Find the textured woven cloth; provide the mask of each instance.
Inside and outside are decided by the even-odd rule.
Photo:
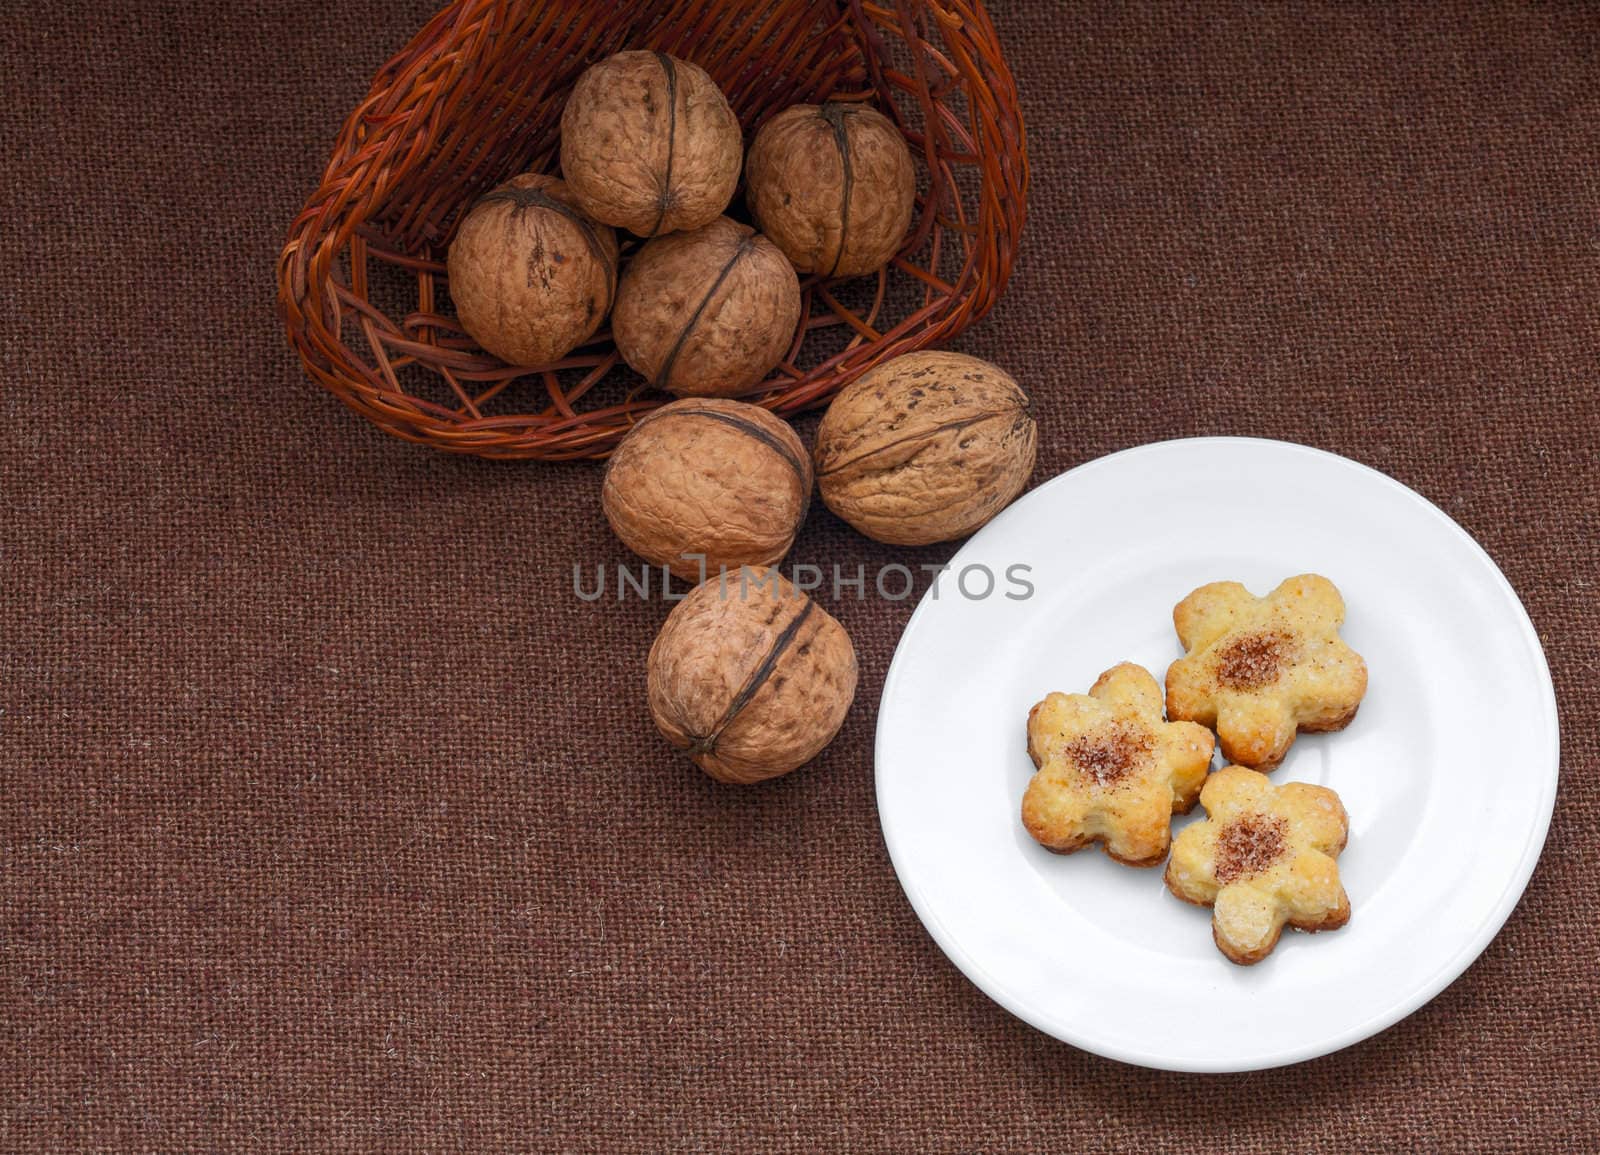
[[[1008,297],[957,346],[1005,365],[1032,391],[1041,423],[1039,480],[1106,451],[1180,434],[1252,434],[1302,441],[1357,458],[1413,486],[1459,520],[1503,566],[1545,640],[1565,719],[1563,784],[1545,857],[1507,928],[1460,981],[1410,1019],[1352,1049],[1290,1069],[1233,1077],[1166,1076],[1101,1060],[1039,1034],[995,1006],[945,961],[898,889],[876,822],[871,759],[876,697],[911,602],[839,602],[863,664],[859,699],[838,742],[806,771],[756,789],[722,788],[666,749],[643,707],[643,661],[665,605],[575,599],[572,565],[626,561],[599,513],[597,468],[456,460],[390,439],[345,411],[300,373],[273,310],[273,262],[285,231],[370,75],[431,13],[419,0],[30,6],[0,21],[3,233],[0,405],[0,1149],[711,1150],[979,1151],[1463,1147],[1545,1152],[1595,1143],[1600,741],[1585,719],[1599,673],[1600,360],[1600,16],[1590,9],[997,6],[1024,101],[1034,173],[1029,228]],[[943,561],[954,547],[900,552],[862,540],[818,507],[794,556],[844,565]]]

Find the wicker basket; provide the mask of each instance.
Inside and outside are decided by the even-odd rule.
[[[849,0],[620,0],[612,5],[585,0],[460,0],[437,15],[381,72],[340,133],[320,186],[295,220],[278,266],[280,304],[290,339],[310,373],[349,406],[392,434],[452,451],[502,458],[578,459],[604,456],[641,413],[667,401],[623,366],[606,331],[553,366],[508,366],[480,350],[459,328],[445,302],[444,252],[457,220],[477,196],[517,171],[555,169],[561,106],[577,75],[589,64],[625,47],[658,48],[697,62],[723,87],[748,137],[772,113],[799,101],[870,100],[900,125],[921,168],[917,216],[902,253],[878,277],[835,283],[805,278],[802,320],[785,362],[747,398],[786,416],[818,404],[880,360],[950,338],[991,308],[1005,287],[1024,218],[1027,177],[1025,142],[1014,84],[980,0],[905,0],[883,5]],[[742,213],[742,192],[729,212]]]

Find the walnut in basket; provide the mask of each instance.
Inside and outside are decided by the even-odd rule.
[[[722,214],[734,195],[741,165],[742,137],[739,124],[721,90],[702,68],[664,52],[622,51],[588,68],[578,80],[562,112],[560,156],[563,175],[584,208],[595,219],[645,237],[701,227]]]
[[[683,396],[731,396],[759,383],[782,359],[793,341],[801,310],[800,284],[791,264],[771,242],[747,226],[722,216],[701,228],[651,239],[634,257],[620,281],[612,334],[625,361],[658,388]]]
[[[773,570],[755,566],[706,580],[672,610],[648,657],[648,698],[653,719],[662,734],[712,777],[727,783],[748,784],[790,772],[813,759],[836,735],[854,697],[858,668],[851,640],[839,622]]]
[[[746,165],[746,201],[759,228],[783,250],[798,270],[830,277],[847,277],[875,271],[887,263],[902,245],[914,211],[915,175],[912,159],[902,134],[886,116],[862,104],[828,103],[821,105],[795,105],[777,114],[761,128],[751,146]]]
[[[356,413],[388,433],[448,452],[502,459],[604,460],[646,407],[664,397],[618,399],[610,388],[594,387],[615,349],[598,341],[566,359],[585,372],[545,376],[541,388],[501,388],[495,374],[466,374],[459,341],[414,316],[437,312],[433,244],[457,223],[462,201],[505,178],[508,157],[540,155],[557,137],[572,78],[617,48],[650,46],[690,56],[713,73],[751,133],[807,93],[835,93],[871,103],[905,124],[915,161],[918,198],[916,241],[886,270],[883,296],[818,294],[796,364],[803,375],[776,385],[763,402],[792,412],[823,401],[891,347],[946,345],[1001,301],[1016,258],[1029,187],[1025,131],[1007,55],[981,3],[676,3],[518,2],[453,0],[447,14],[429,22],[377,75],[369,92],[325,132],[335,149],[292,221],[276,267],[278,302],[288,339],[311,376]],[[877,332],[840,357],[834,320]],[[734,143],[722,169],[730,192],[740,160]],[[727,192],[711,199],[700,224],[726,210]],[[373,375],[382,361],[409,363],[415,371]],[[650,228],[660,207],[648,184],[643,194]],[[690,124],[701,115],[693,101],[673,99]],[[664,72],[654,56],[645,60],[660,93]],[[369,316],[371,324],[350,325],[353,309]],[[569,155],[569,182],[580,179]]]
[[[604,513],[620,540],[649,563],[665,566],[684,580],[698,581],[724,567],[735,571],[742,565],[768,565],[781,559],[788,551],[808,509],[813,480],[810,461],[797,434],[787,423],[755,405],[720,398],[700,398],[675,401],[642,417],[608,461],[601,494]]]
[[[959,538],[979,528],[1017,496],[1034,469],[1037,427],[1028,412],[1028,399],[1014,379],[992,364],[957,352],[923,351],[892,358],[860,377],[835,398],[818,428],[813,456],[823,499],[830,509],[865,535],[889,544],[920,545]]]
[[[484,349],[512,365],[538,365],[558,360],[594,334],[613,304],[619,250],[613,230],[590,220],[577,208],[564,182],[550,176],[524,174],[507,181],[479,199],[466,214],[450,246],[447,264],[449,290],[462,326]]]

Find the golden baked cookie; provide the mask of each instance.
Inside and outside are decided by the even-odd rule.
[[[1213,908],[1213,938],[1224,955],[1241,966],[1257,963],[1273,951],[1285,924],[1307,931],[1333,930],[1347,923],[1352,909],[1339,877],[1336,858],[1347,842],[1348,818],[1338,795],[1328,788],[1297,782],[1274,786],[1264,775],[1244,767],[1230,765],[1210,776],[1199,797],[1208,817],[1183,829],[1175,840],[1164,881],[1173,894],[1184,901]]]
[[[1265,772],[1281,764],[1299,731],[1339,731],[1353,719],[1367,688],[1367,671],[1363,659],[1337,636],[1344,617],[1344,602],[1335,585],[1322,576],[1307,574],[1287,579],[1265,597],[1257,598],[1236,581],[1205,584],[1185,597],[1174,610],[1174,624],[1187,656],[1169,666],[1166,677],[1166,707],[1169,718],[1198,722],[1216,730],[1226,760]]]
[[[1147,669],[1125,662],[1103,673],[1087,694],[1051,693],[1030,710],[1027,729],[1029,753],[1038,770],[1025,791],[1021,809],[1023,824],[1034,839],[1051,851],[1068,854],[1096,841],[1117,861],[1136,866],[1158,866],[1169,850],[1171,814],[1191,810],[1208,773],[1214,742],[1209,730],[1191,723],[1168,723],[1163,719],[1161,687]]]

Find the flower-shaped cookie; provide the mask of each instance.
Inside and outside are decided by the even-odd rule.
[[[1321,576],[1308,574],[1287,579],[1264,598],[1255,597],[1239,582],[1215,582],[1193,591],[1174,608],[1174,624],[1188,655],[1170,666],[1165,680],[1168,717],[1198,722],[1216,729],[1225,759],[1265,772],[1280,764],[1299,732],[1342,730],[1353,718],[1368,686],[1365,662],[1337,634],[1344,617],[1344,602],[1335,585]]]
[[[1309,931],[1337,929],[1348,921],[1351,913],[1335,860],[1347,840],[1348,818],[1335,791],[1297,781],[1274,787],[1264,775],[1240,766],[1228,766],[1209,777],[1199,797],[1208,817],[1178,833],[1165,874],[1166,885],[1180,900],[1213,908],[1213,936],[1217,946],[1232,962],[1246,966],[1260,961],[1273,951],[1285,924]]]
[[[1208,773],[1214,743],[1211,733],[1199,725],[1163,721],[1161,688],[1147,669],[1125,662],[1103,673],[1087,695],[1051,693],[1030,710],[1027,729],[1029,753],[1038,769],[1022,800],[1022,820],[1031,836],[1049,850],[1068,854],[1098,840],[1112,858],[1129,865],[1155,866],[1165,858],[1171,842],[1171,814],[1191,810]]]

